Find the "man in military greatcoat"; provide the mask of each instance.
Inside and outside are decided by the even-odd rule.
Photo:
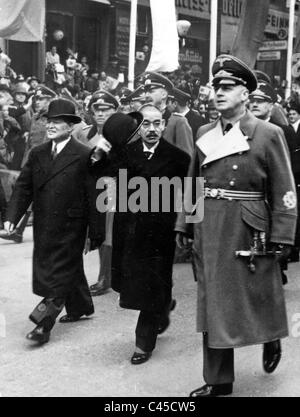
[[[93,314],[94,309],[83,267],[83,253],[89,220],[94,207],[92,198],[95,185],[87,170],[91,150],[71,137],[73,125],[81,121],[80,117],[75,115],[75,107],[73,103],[64,99],[55,99],[50,103],[48,111],[45,115],[47,119],[47,142],[32,149],[27,161],[16,183],[12,197],[9,204],[5,226],[7,232],[11,233],[32,202],[34,207],[33,234],[34,241],[33,262],[33,293],[44,298],[30,315],[30,319],[37,325],[27,336],[28,340],[42,344],[49,342],[51,331],[59,314],[65,305],[67,314],[59,320],[63,323],[69,323],[79,320],[81,316]]]
[[[281,339],[288,336],[287,316],[278,260],[288,254],[289,248],[294,242],[297,214],[297,203],[294,180],[286,144],[281,128],[256,118],[247,109],[249,94],[257,88],[256,76],[241,60],[229,55],[220,55],[212,67],[216,108],[221,114],[220,120],[201,128],[189,174],[192,178],[201,177],[205,180],[204,195],[197,199],[195,209],[197,214],[199,204],[204,204],[204,220],[195,218],[192,222],[186,213],[179,214],[176,226],[178,246],[186,245],[189,237],[193,238],[194,268],[198,286],[197,329],[203,333],[203,373],[205,385],[191,392],[191,397],[206,397],[232,394],[234,378],[234,348],[263,344],[263,368],[268,374],[275,370],[281,358]],[[193,186],[185,196],[186,201],[193,201]]]

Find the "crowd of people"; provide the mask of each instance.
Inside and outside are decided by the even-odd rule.
[[[43,299],[29,316],[36,326],[27,336],[28,340],[42,344],[47,343],[58,316],[65,306],[66,314],[58,321],[67,324],[94,313],[92,297],[105,294],[111,287],[120,294],[120,307],[141,311],[135,330],[135,348],[131,361],[134,366],[149,361],[156,346],[157,337],[168,329],[176,301],[172,296],[172,272],[176,243],[181,250],[186,249],[193,239],[193,268],[198,287],[197,330],[203,334],[204,372],[205,385],[191,393],[192,398],[232,394],[234,378],[234,348],[263,343],[263,365],[265,372],[270,373],[276,369],[281,357],[280,339],[287,336],[287,322],[282,283],[286,285],[288,261],[299,261],[299,229],[297,225],[297,194],[300,188],[300,106],[296,96],[284,106],[266,74],[253,71],[238,59],[229,55],[217,57],[212,70],[213,86],[201,86],[199,79],[189,70],[166,75],[147,71],[137,78],[134,92],[125,87],[126,79],[115,58],[108,73],[91,70],[85,57],[78,63],[77,56],[70,49],[65,72],[59,72],[60,58],[54,46],[46,57],[47,66],[45,84],[34,77],[26,80],[19,76],[12,85],[0,84],[0,170],[16,172],[16,182],[10,199],[7,183],[0,185],[0,207],[2,223],[0,238],[22,243],[24,229],[33,211],[34,239],[33,274],[33,291]],[[117,199],[114,210],[101,212],[97,204],[101,193],[95,183],[102,178],[109,178],[118,183],[120,170],[126,170],[129,179],[142,177],[149,186],[153,178],[193,178],[192,186],[185,189],[185,201],[192,202],[178,215],[173,205],[166,213],[161,207],[154,213],[141,210],[118,210],[124,202]],[[82,253],[96,248],[99,252],[99,273],[97,281],[89,289],[83,268]],[[195,201],[195,189],[199,176],[205,179],[204,197],[205,217],[197,222],[190,222],[202,200]],[[132,189],[127,197],[129,202],[134,193]]]

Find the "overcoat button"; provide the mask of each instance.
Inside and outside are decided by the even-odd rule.
[[[229,185],[232,187],[236,184],[235,183],[234,181],[230,181]]]
[[[236,165],[234,165],[233,167],[233,171],[234,169],[235,171],[238,170],[238,166]]]

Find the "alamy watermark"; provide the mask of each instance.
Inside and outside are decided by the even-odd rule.
[[[171,178],[165,177],[151,177],[150,183],[143,177],[135,177],[128,179],[128,173],[126,169],[120,169],[118,178],[106,177],[101,177],[97,182],[96,188],[101,191],[98,196],[96,203],[97,210],[101,213],[117,211],[123,213],[131,212],[134,213],[185,213],[185,223],[198,223],[202,221],[204,217],[204,178],[197,178],[187,177],[183,179],[176,177]]]

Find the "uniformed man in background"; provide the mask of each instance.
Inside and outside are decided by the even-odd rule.
[[[95,122],[95,126],[92,127],[88,133],[88,139],[91,147],[94,147],[102,136],[102,130],[105,123],[113,114],[117,112],[119,105],[118,100],[110,93],[104,90],[100,90],[95,92],[91,99],[90,106]],[[111,267],[112,245],[112,232],[114,213],[109,211],[106,215],[106,239],[99,249],[100,265],[100,269],[97,283],[90,286],[91,296],[99,296],[104,294],[111,288]]]
[[[182,92],[176,88],[174,88],[172,94],[168,98],[169,103],[168,107],[171,114],[169,121],[164,133],[164,138],[170,143],[192,156],[194,148],[193,132],[191,127],[187,119],[184,114],[178,112],[178,101],[182,99],[183,95],[188,96],[186,93]]]
[[[167,126],[171,114],[167,107],[168,95],[172,94],[174,86],[172,82],[166,77],[158,73],[152,72],[146,72],[144,75],[144,84],[146,99],[146,101],[151,103],[158,107],[161,112],[165,121],[165,125]]]

